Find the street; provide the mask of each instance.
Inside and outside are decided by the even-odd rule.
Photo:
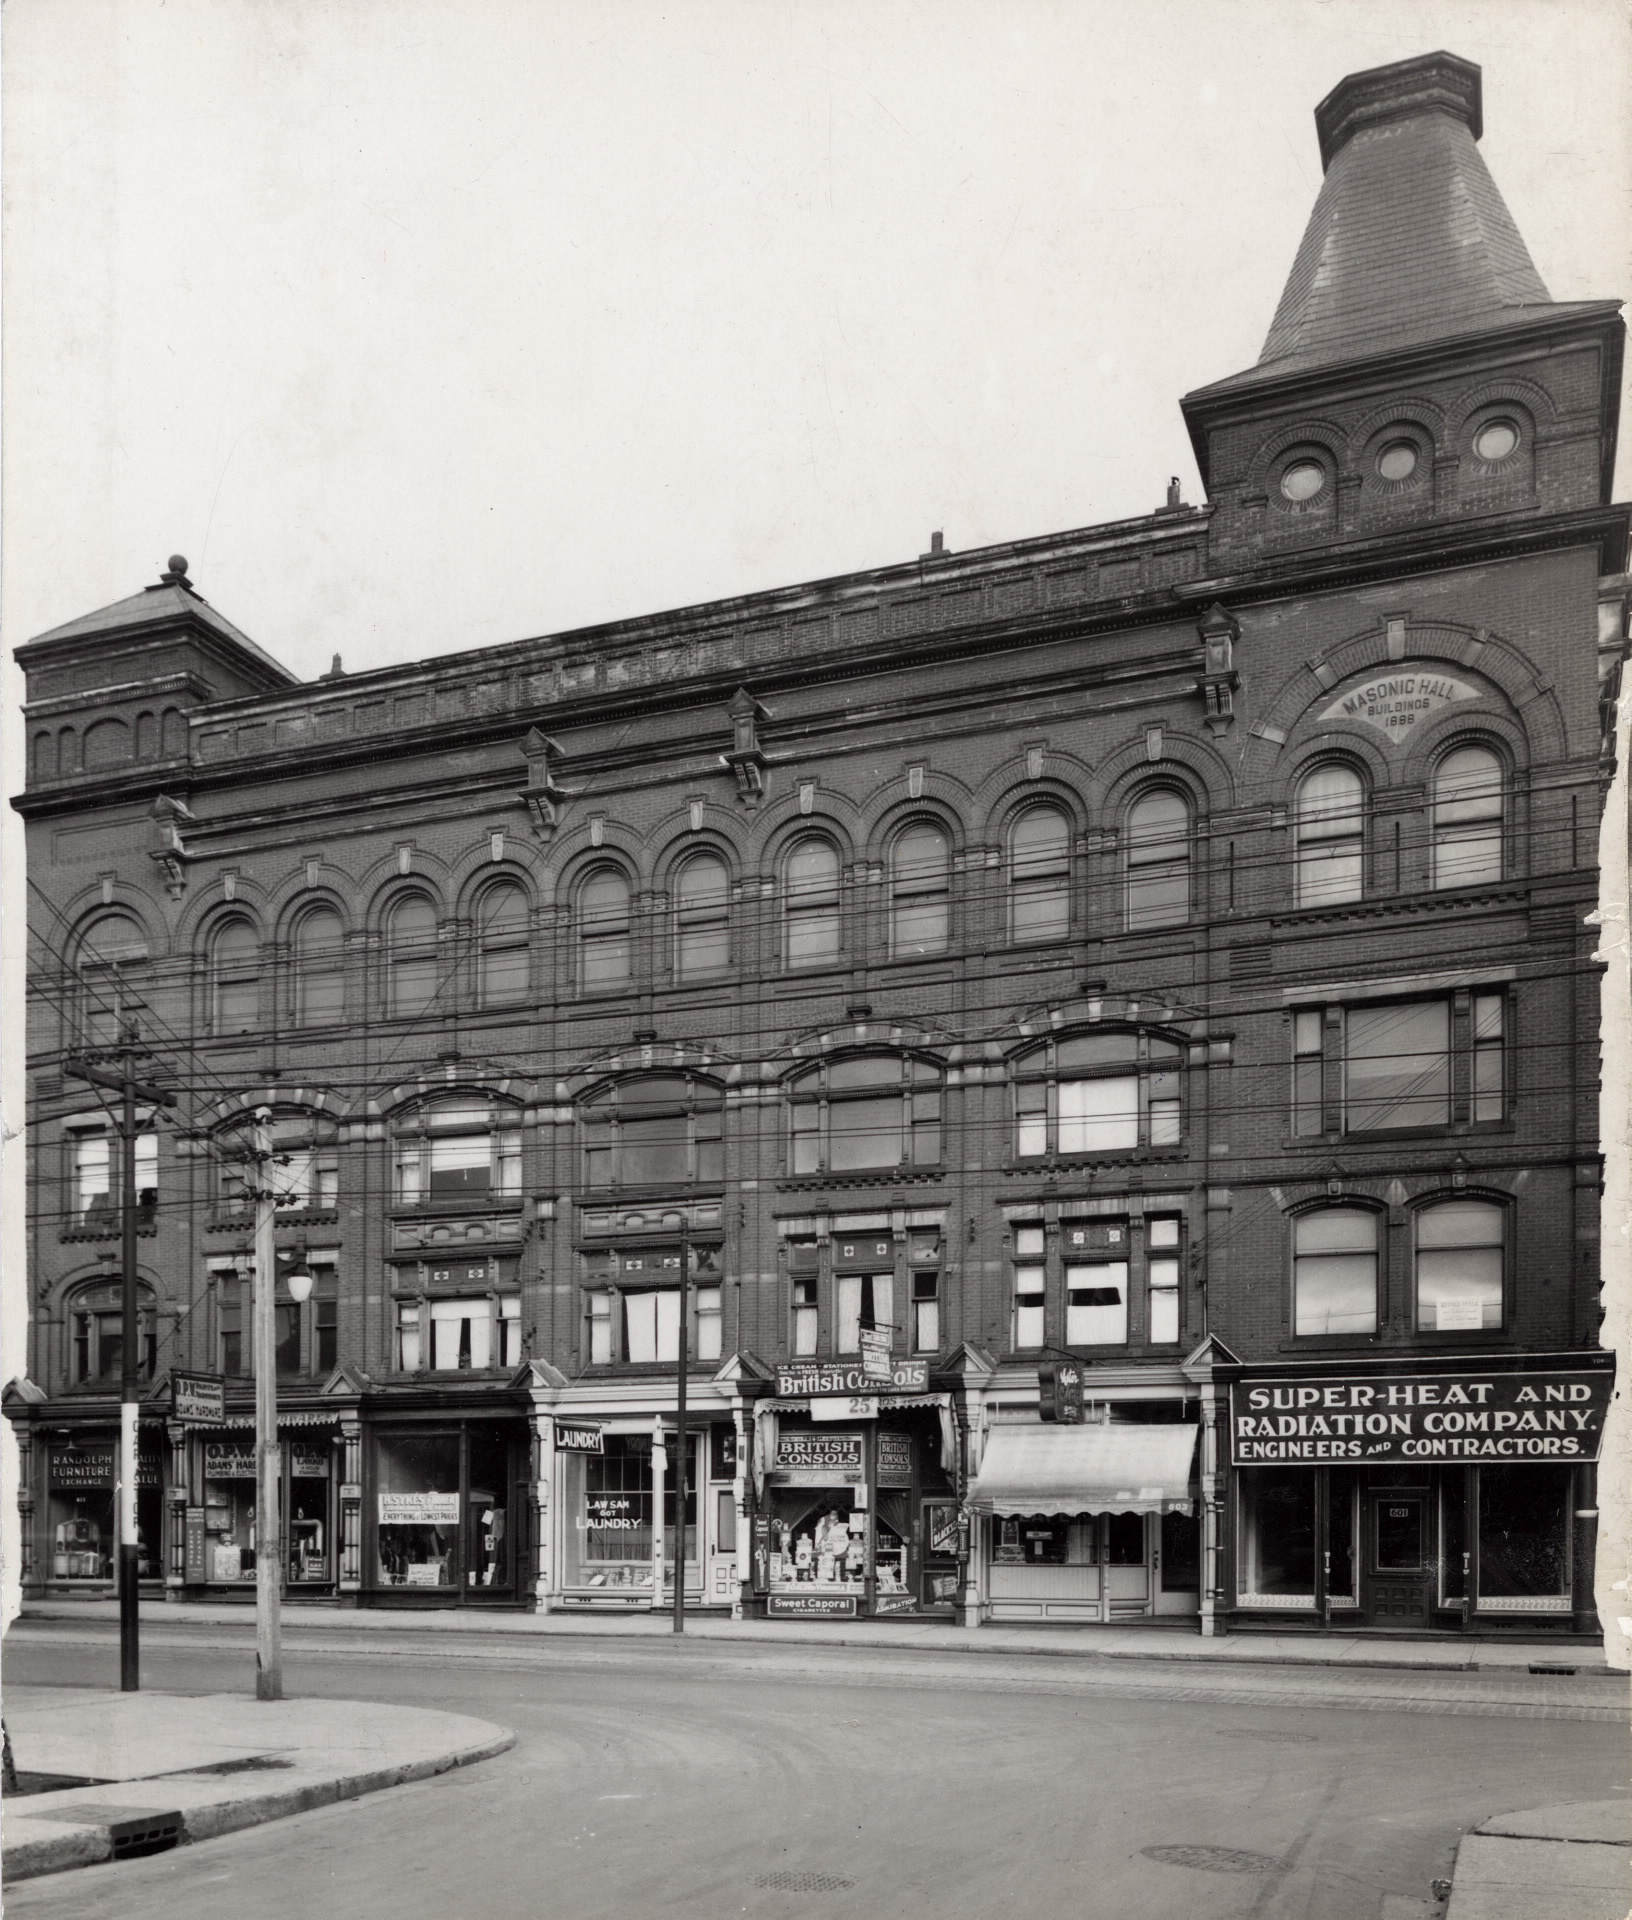
[[[365,1637],[339,1618],[288,1633],[288,1692],[451,1708],[515,1727],[515,1749],[477,1767],[156,1857],[30,1881],[7,1891],[15,1915],[254,1920],[321,1914],[360,1920],[630,1920],[646,1915],[871,1916],[889,1912],[971,1920],[1060,1906],[1103,1919],[1417,1920],[1464,1830],[1497,1811],[1621,1793],[1629,1765],[1624,1683],[1604,1677],[1115,1662],[1070,1655],[959,1654],[752,1644],[526,1640],[410,1629]],[[243,1626],[147,1627],[143,1684],[186,1693],[253,1689],[249,1620]],[[7,1679],[38,1685],[107,1685],[117,1674],[117,1640],[104,1626],[26,1622],[6,1642]]]

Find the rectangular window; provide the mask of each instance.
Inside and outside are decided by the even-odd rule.
[[[1346,1019],[1346,1125],[1352,1131],[1448,1125],[1451,1093],[1449,1002],[1437,1000],[1382,1006],[1362,1006],[1349,1009]]]
[[[625,1358],[634,1365],[679,1360],[680,1292],[676,1290],[633,1292],[623,1294],[625,1346]]]
[[[519,1365],[522,1357],[521,1344],[521,1302],[519,1296],[501,1296],[496,1303],[498,1314],[496,1329],[498,1351],[495,1364],[503,1368],[513,1368]]]
[[[1365,1209],[1328,1207],[1298,1216],[1294,1221],[1294,1331],[1298,1336],[1375,1333],[1377,1321],[1377,1216]]]
[[[916,1353],[934,1353],[940,1349],[940,1324],[938,1291],[939,1275],[932,1272],[914,1272],[911,1277],[912,1291],[912,1350]]]
[[[789,905],[787,918],[788,964],[791,969],[834,965],[840,957],[840,918],[837,902]]]
[[[593,1365],[610,1364],[615,1360],[613,1307],[616,1295],[602,1291],[587,1294],[587,1312],[589,1327],[589,1363]]]
[[[1293,1017],[1293,1132],[1299,1136],[1316,1136],[1324,1131],[1324,1013],[1321,1009],[1298,1010]]]
[[[76,1208],[81,1214],[110,1208],[113,1201],[110,1177],[110,1140],[106,1134],[80,1134],[75,1141]]]
[[[1047,1152],[1047,1107],[1048,1085],[1041,1081],[1020,1083],[1016,1089],[1017,1126],[1016,1131],[1016,1150],[1018,1156],[1041,1155]]]
[[[430,1305],[431,1339],[430,1369],[437,1372],[485,1369],[492,1365],[493,1304],[486,1297],[471,1298],[432,1301]]]
[[[420,1309],[418,1304],[402,1303],[397,1308],[397,1368],[404,1372],[420,1371],[422,1350]]]
[[[1149,1217],[1146,1223],[1147,1275],[1149,1292],[1148,1338],[1151,1344],[1176,1343],[1180,1336],[1180,1219],[1176,1216]]]
[[[1149,1075],[1149,1144],[1153,1147],[1181,1145],[1180,1075],[1175,1070],[1153,1070]]]
[[[694,1296],[694,1357],[700,1361],[718,1361],[722,1356],[722,1290],[719,1286],[697,1287]]]
[[[1506,1217],[1502,1206],[1478,1200],[1444,1202],[1421,1209],[1416,1216],[1416,1318],[1420,1331],[1459,1331],[1501,1328],[1503,1316]]]
[[[299,1306],[292,1302],[274,1304],[275,1367],[279,1375],[297,1374],[300,1370],[300,1328],[301,1312]]]
[[[1505,1059],[1504,1002],[1501,994],[1475,994],[1472,1005],[1474,1057],[1473,1064],[1472,1117],[1475,1122],[1501,1121],[1505,1116]]]
[[[1066,1296],[1066,1345],[1073,1347],[1091,1345],[1121,1345],[1127,1342],[1127,1265],[1125,1261],[1066,1266],[1065,1273]]]
[[[897,1166],[901,1163],[903,1103],[900,1093],[874,1099],[850,1099],[833,1102],[829,1108],[830,1166],[835,1171]]]
[[[835,1280],[835,1290],[838,1320],[837,1351],[842,1354],[860,1352],[859,1334],[862,1327],[892,1329],[893,1275],[840,1274]]]
[[[1045,1343],[1045,1297],[1046,1293],[1045,1230],[1042,1226],[1023,1226],[1015,1228],[1014,1269],[1014,1326],[1013,1343],[1016,1350],[1040,1349]]]
[[[796,1357],[814,1356],[818,1351],[819,1327],[818,1300],[818,1282],[814,1276],[795,1276],[792,1280],[792,1350]]]
[[[1478,1469],[1478,1599],[1564,1601],[1570,1592],[1570,1469],[1542,1464],[1486,1465]]]
[[[428,1144],[429,1191],[433,1194],[486,1193],[492,1185],[492,1148],[489,1136],[482,1134],[450,1137],[433,1137]]]
[[[1138,1146],[1138,1079],[1134,1074],[1082,1080],[1063,1080],[1058,1084],[1059,1114],[1059,1152],[1063,1154],[1088,1154],[1132,1148]]]
[[[1240,1506],[1240,1603],[1250,1606],[1261,1601],[1314,1607],[1315,1591],[1316,1515],[1315,1511],[1316,1473],[1304,1468],[1247,1469],[1238,1474]]]
[[[338,1304],[335,1298],[320,1295],[313,1302],[314,1372],[321,1376],[331,1374],[337,1363],[337,1342]]]

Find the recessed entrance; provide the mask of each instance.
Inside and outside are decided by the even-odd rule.
[[[1430,1607],[1429,1528],[1429,1499],[1426,1490],[1408,1491],[1381,1488],[1368,1493],[1365,1562],[1366,1578],[1363,1602],[1369,1625],[1409,1628],[1426,1626]]]

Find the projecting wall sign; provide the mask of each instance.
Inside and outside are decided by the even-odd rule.
[[[1336,699],[1318,717],[1323,720],[1356,720],[1373,727],[1393,741],[1404,737],[1424,718],[1448,704],[1478,698],[1480,689],[1431,669],[1414,667],[1406,663],[1394,672],[1367,681]]]

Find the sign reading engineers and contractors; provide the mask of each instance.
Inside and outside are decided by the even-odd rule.
[[[777,1369],[777,1395],[782,1398],[867,1394],[887,1385],[893,1393],[925,1392],[928,1386],[928,1364],[926,1359],[896,1359],[893,1363],[887,1381],[872,1378],[862,1365],[813,1363],[781,1366]]]
[[[1385,1377],[1322,1378],[1244,1377],[1231,1384],[1231,1454],[1234,1465],[1358,1462],[1383,1465],[1441,1462],[1585,1462],[1597,1459],[1614,1377],[1608,1369],[1562,1368],[1483,1373],[1470,1368],[1456,1371],[1402,1372]]]

